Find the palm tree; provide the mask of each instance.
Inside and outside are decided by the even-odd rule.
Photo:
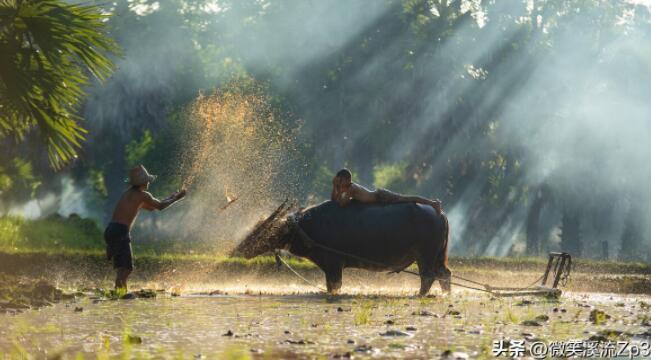
[[[83,88],[92,76],[102,82],[111,72],[114,66],[108,55],[117,52],[117,45],[106,33],[106,15],[98,6],[68,4],[62,0],[0,0],[0,137],[13,136],[16,141],[21,141],[28,132],[36,129],[45,144],[51,166],[58,169],[76,157],[86,131],[80,124],[80,119],[76,113],[78,103],[84,94]]]

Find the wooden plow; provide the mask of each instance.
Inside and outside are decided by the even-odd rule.
[[[481,286],[481,288],[452,282],[453,285],[480,291],[483,291],[499,297],[530,296],[545,296],[557,298],[563,292],[558,288],[565,285],[569,279],[572,265],[572,259],[570,253],[560,252],[550,252],[547,264],[544,274],[533,282],[531,285],[524,287],[497,287],[467,279],[453,274],[452,277],[465,282]]]

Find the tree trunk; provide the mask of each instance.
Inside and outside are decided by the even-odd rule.
[[[528,213],[526,221],[526,251],[527,255],[534,256],[540,255],[542,248],[540,241],[540,232],[539,228],[541,212],[547,200],[543,189],[539,188],[536,192],[531,206]]]
[[[580,217],[578,212],[573,208],[566,206],[563,211],[561,230],[561,247],[562,251],[570,253],[573,256],[580,257],[582,252],[582,242],[580,228]]]

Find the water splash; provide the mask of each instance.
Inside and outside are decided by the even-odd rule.
[[[252,224],[280,199],[296,194],[297,182],[291,169],[299,154],[295,146],[299,128],[288,126],[289,121],[274,107],[264,88],[249,77],[232,82],[210,94],[200,94],[192,104],[188,114],[190,134],[186,140],[187,148],[180,160],[183,187],[189,190],[190,206],[186,206],[190,210],[183,220],[183,226],[188,229],[183,235],[191,232],[201,239],[220,239],[232,244],[247,230],[247,224]]]

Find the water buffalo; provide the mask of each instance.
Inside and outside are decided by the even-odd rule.
[[[295,255],[309,259],[325,272],[328,293],[335,293],[340,289],[343,268],[358,268],[376,271],[401,271],[416,261],[421,279],[420,295],[427,295],[435,279],[439,280],[443,290],[449,292],[451,273],[447,266],[447,254],[449,227],[445,214],[438,215],[432,207],[411,203],[384,205],[371,205],[354,202],[343,208],[330,200],[318,205],[287,215],[290,209],[285,202],[267,219],[259,223],[233,251],[232,255],[251,258],[276,249],[285,249]]]

